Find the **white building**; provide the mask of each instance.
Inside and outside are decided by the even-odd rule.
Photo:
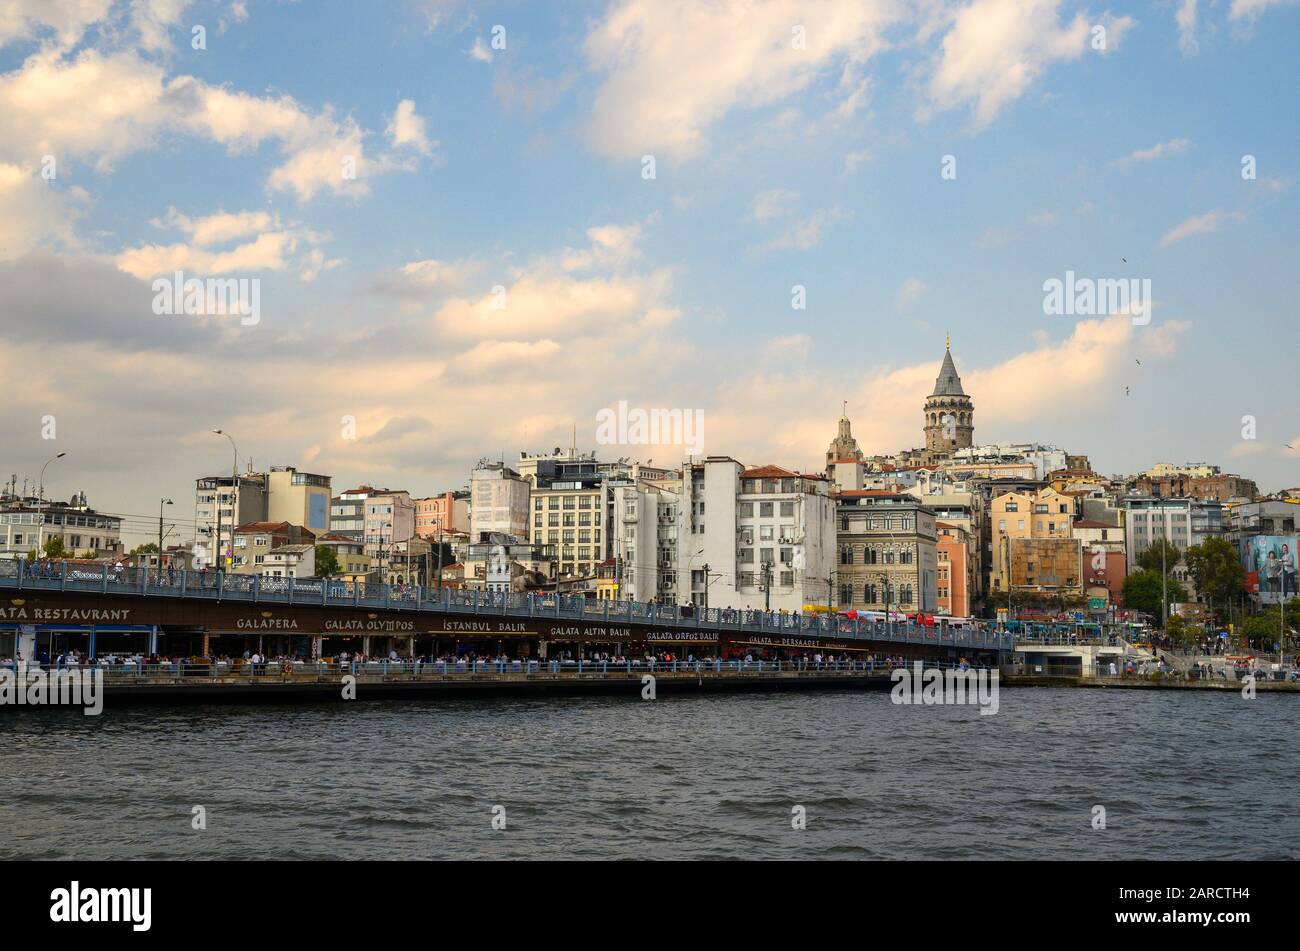
[[[968,466],[978,464],[1001,464],[1023,462],[1033,465],[1033,478],[1040,481],[1045,479],[1048,473],[1067,468],[1067,453],[1055,447],[1032,443],[1022,444],[993,444],[956,450],[951,455],[950,464],[956,466]]]
[[[504,534],[520,540],[529,538],[530,483],[515,471],[501,464],[481,462],[473,472],[471,482],[470,536],[472,542],[477,542],[490,534]]]
[[[834,507],[826,479],[771,466],[747,469],[730,457],[708,457],[704,462],[684,467],[681,494],[676,513],[678,600],[711,607],[762,608],[799,612],[805,604],[824,604],[835,573],[836,537]]]
[[[613,497],[613,556],[616,560],[616,577],[619,584],[617,599],[678,604],[678,515],[680,496],[676,489],[681,483],[664,480],[655,482],[634,482],[630,480],[611,482],[609,487]]]
[[[267,553],[260,572],[263,578],[311,578],[315,576],[314,544],[291,544],[278,546]]]

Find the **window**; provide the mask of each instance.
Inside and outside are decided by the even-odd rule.
[[[759,533],[760,540],[773,540],[773,527],[770,525],[763,525],[759,527]]]
[[[1012,512],[1018,512],[1018,502],[1007,502],[1004,508],[1004,511],[1009,513]]]
[[[794,507],[795,503],[792,501],[784,501],[780,503],[780,515],[784,517],[793,517],[794,513]]]
[[[787,571],[780,572],[779,584],[784,587],[792,587],[794,582],[793,579],[793,572]]]
[[[852,603],[852,590],[850,585],[846,584],[841,584],[839,592],[839,603],[842,605],[846,605]]]
[[[738,508],[739,517],[745,518],[752,517],[753,513],[753,503],[749,502],[740,502]]]
[[[840,549],[840,558],[839,560],[841,565],[849,565],[853,564],[853,551],[851,547],[844,547]],[[783,549],[783,551],[787,551],[789,549]]]
[[[769,565],[774,563],[774,551],[771,547],[760,549],[760,564]]]
[[[753,564],[753,548],[741,548],[738,553],[738,562],[742,564]]]
[[[762,502],[759,507],[759,516],[765,518],[774,516],[773,502]]]
[[[793,548],[783,547],[780,550],[780,562],[787,565],[792,564],[792,558]],[[848,549],[850,564],[852,560],[852,550]]]

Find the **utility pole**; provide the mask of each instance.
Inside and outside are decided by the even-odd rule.
[[[1286,565],[1282,563],[1279,574],[1281,585],[1281,589],[1279,607],[1280,612],[1279,617],[1279,639],[1278,643],[1279,651],[1279,668],[1283,663],[1284,659],[1285,641],[1285,587]]]
[[[706,562],[703,566],[705,586],[704,588],[703,609],[706,614],[708,610],[708,599],[710,580],[710,565]]]
[[[1162,566],[1162,630],[1167,628],[1167,585],[1166,562],[1167,544],[1165,538],[1165,528],[1162,513],[1162,527],[1161,544]]]
[[[772,574],[772,564],[769,562],[764,563],[762,572],[765,596],[765,610],[770,611],[770,597]]]
[[[172,499],[160,499],[160,506],[158,544],[157,560],[159,580],[161,583],[164,532],[163,517],[163,506],[169,504],[173,504]]]

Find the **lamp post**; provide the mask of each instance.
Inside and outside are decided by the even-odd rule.
[[[237,518],[238,490],[238,475],[237,471],[238,459],[237,447],[232,436],[220,429],[213,429],[212,433],[226,438],[231,442],[233,455],[232,466],[232,492],[231,496],[232,514],[231,521],[232,547],[233,543],[234,523]],[[214,497],[214,503],[217,515],[215,544],[218,558],[217,570],[222,571],[225,567],[225,558],[221,550],[221,533],[220,492],[218,483]]]
[[[53,457],[45,462],[42,468],[39,481],[37,510],[38,514],[38,532],[37,553],[39,558],[44,531],[43,514],[43,483],[45,471],[49,464],[66,456],[67,452],[59,452]]]
[[[161,585],[162,569],[164,528],[163,521],[163,506],[174,504],[172,499],[160,499],[160,511],[159,520],[157,561],[159,582]]]

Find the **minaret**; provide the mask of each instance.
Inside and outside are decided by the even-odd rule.
[[[924,404],[924,431],[926,449],[932,452],[950,453],[957,449],[967,448],[973,445],[973,402],[964,390],[951,355],[950,340],[946,335],[944,359],[933,391]]]

